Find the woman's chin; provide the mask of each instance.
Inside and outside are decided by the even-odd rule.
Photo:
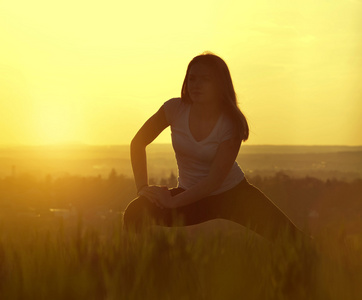
[[[200,95],[196,96],[192,96],[191,99],[193,103],[208,103],[208,100],[204,97]]]

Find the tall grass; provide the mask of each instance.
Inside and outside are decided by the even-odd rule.
[[[353,239],[346,240],[342,234],[335,238],[327,232],[315,237],[313,241],[301,241],[292,242],[285,236],[271,243],[246,230],[232,231],[211,229],[204,225],[205,230],[192,232],[187,228],[166,229],[154,228],[146,233],[137,235],[123,231],[121,221],[121,215],[109,220],[87,221],[80,216],[70,220],[33,218],[18,220],[5,220],[0,226],[0,299],[185,299],[352,299],[362,299],[362,236],[357,236]]]

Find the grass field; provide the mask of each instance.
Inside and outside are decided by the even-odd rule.
[[[108,177],[92,177],[70,176],[55,178],[48,176],[41,181],[29,176],[13,176],[0,178],[0,300],[25,299],[93,299],[98,300],[131,299],[205,299],[209,300],[248,299],[275,299],[362,300],[362,180],[346,181],[332,179],[325,181],[311,177],[293,178],[282,173],[269,177],[255,176],[249,180],[267,194],[300,227],[314,236],[313,240],[292,242],[285,236],[271,243],[242,227],[227,221],[217,220],[194,226],[174,229],[155,227],[140,236],[125,232],[122,227],[122,212],[135,194],[133,180],[112,171]],[[164,184],[172,186],[174,178],[169,177]],[[61,217],[57,216],[57,209],[65,214]]]
[[[344,237],[342,227],[339,234],[331,234],[327,231],[321,232],[311,241],[298,241],[293,243],[284,236],[272,243],[238,226],[218,226],[218,222],[187,228],[164,229],[155,227],[147,233],[136,235],[124,232],[122,228],[122,214],[114,214],[113,218],[101,219],[94,221],[84,220],[81,215],[67,220],[60,218],[3,218],[0,227],[0,299],[182,299],[352,299],[362,299],[362,236]]]

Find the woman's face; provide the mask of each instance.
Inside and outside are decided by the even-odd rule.
[[[188,92],[190,97],[193,102],[206,103],[210,103],[215,101],[219,101],[220,97],[219,98],[219,93],[217,89],[217,84],[216,79],[213,73],[213,71],[210,67],[206,65],[201,63],[197,63],[190,68],[187,81]]]

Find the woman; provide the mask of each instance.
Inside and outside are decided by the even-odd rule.
[[[221,58],[211,53],[205,53],[192,59],[188,66],[181,93],[181,97],[168,100],[162,106],[141,128],[131,142],[131,160],[138,193],[138,197],[129,204],[124,213],[124,226],[138,231],[151,222],[164,226],[191,225],[217,218],[227,219],[248,227],[266,238],[273,239],[281,232],[287,230],[294,236],[300,232],[289,219],[259,190],[248,182],[236,161],[241,142],[248,139],[249,131],[248,124],[245,117],[237,105],[235,92],[227,65]],[[146,148],[167,126],[171,126],[172,142],[178,165],[178,187],[169,189],[164,187],[148,185],[146,154]]]

